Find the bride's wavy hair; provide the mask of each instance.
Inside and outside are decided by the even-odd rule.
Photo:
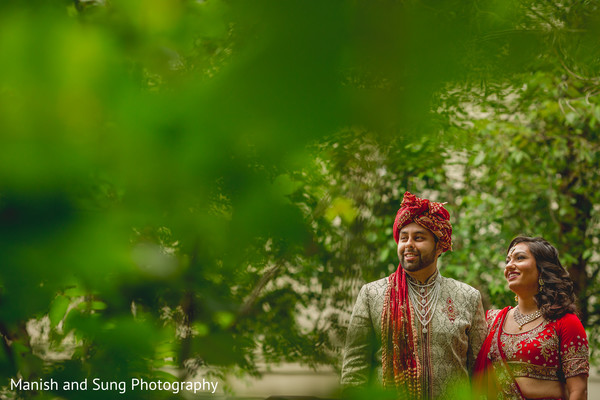
[[[573,290],[573,282],[569,274],[560,262],[558,250],[546,240],[540,237],[536,237],[518,236],[512,240],[509,246],[507,254],[517,243],[526,243],[535,260],[539,274],[544,283],[534,298],[544,317],[548,320],[556,320],[568,313],[578,314],[578,308],[576,302],[576,297]]]

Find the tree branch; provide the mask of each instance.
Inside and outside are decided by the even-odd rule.
[[[247,315],[251,310],[260,294],[269,281],[270,281],[278,274],[284,264],[281,260],[280,262],[271,267],[266,269],[256,285],[250,294],[245,298],[244,302],[239,311],[237,316],[236,321]]]

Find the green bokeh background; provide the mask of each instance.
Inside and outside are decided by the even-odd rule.
[[[505,244],[519,232],[545,235],[558,246],[574,278],[592,343],[597,343],[598,246],[598,82],[598,5],[576,1],[540,5],[533,2],[371,1],[114,0],[110,1],[4,1],[0,6],[0,327],[4,345],[0,355],[0,386],[7,386],[11,377],[81,380],[87,376],[119,381],[139,377],[186,380],[199,370],[220,378],[228,371],[258,374],[257,363],[288,361],[339,366],[339,348],[356,287],[363,281],[380,278],[396,267],[390,224],[405,189],[449,202],[455,225],[455,252],[443,260],[446,273],[480,288],[488,307],[504,305],[511,298],[498,275]],[[45,321],[45,344],[36,346],[27,327],[31,321]],[[101,393],[53,393],[62,398],[103,398]],[[313,325],[299,324],[297,316],[313,310]],[[126,397],[170,396],[158,393],[128,393]],[[12,395],[44,398],[44,394],[25,392]]]

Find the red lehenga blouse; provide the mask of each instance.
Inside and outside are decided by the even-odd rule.
[[[569,313],[557,320],[543,321],[536,327],[523,333],[509,334],[503,331],[504,320],[511,307],[507,307],[501,310],[488,310],[486,317],[489,333],[477,359],[475,370],[476,386],[480,392],[488,393],[488,397],[507,399],[523,399],[520,389],[514,378],[523,377],[564,382],[567,378],[582,374],[589,375],[589,349],[585,331],[579,319],[573,314]]]

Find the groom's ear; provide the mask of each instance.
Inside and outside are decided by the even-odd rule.
[[[437,240],[436,243],[436,249],[435,249],[437,257],[435,258],[437,258],[443,253],[442,248],[442,247],[439,240]]]

